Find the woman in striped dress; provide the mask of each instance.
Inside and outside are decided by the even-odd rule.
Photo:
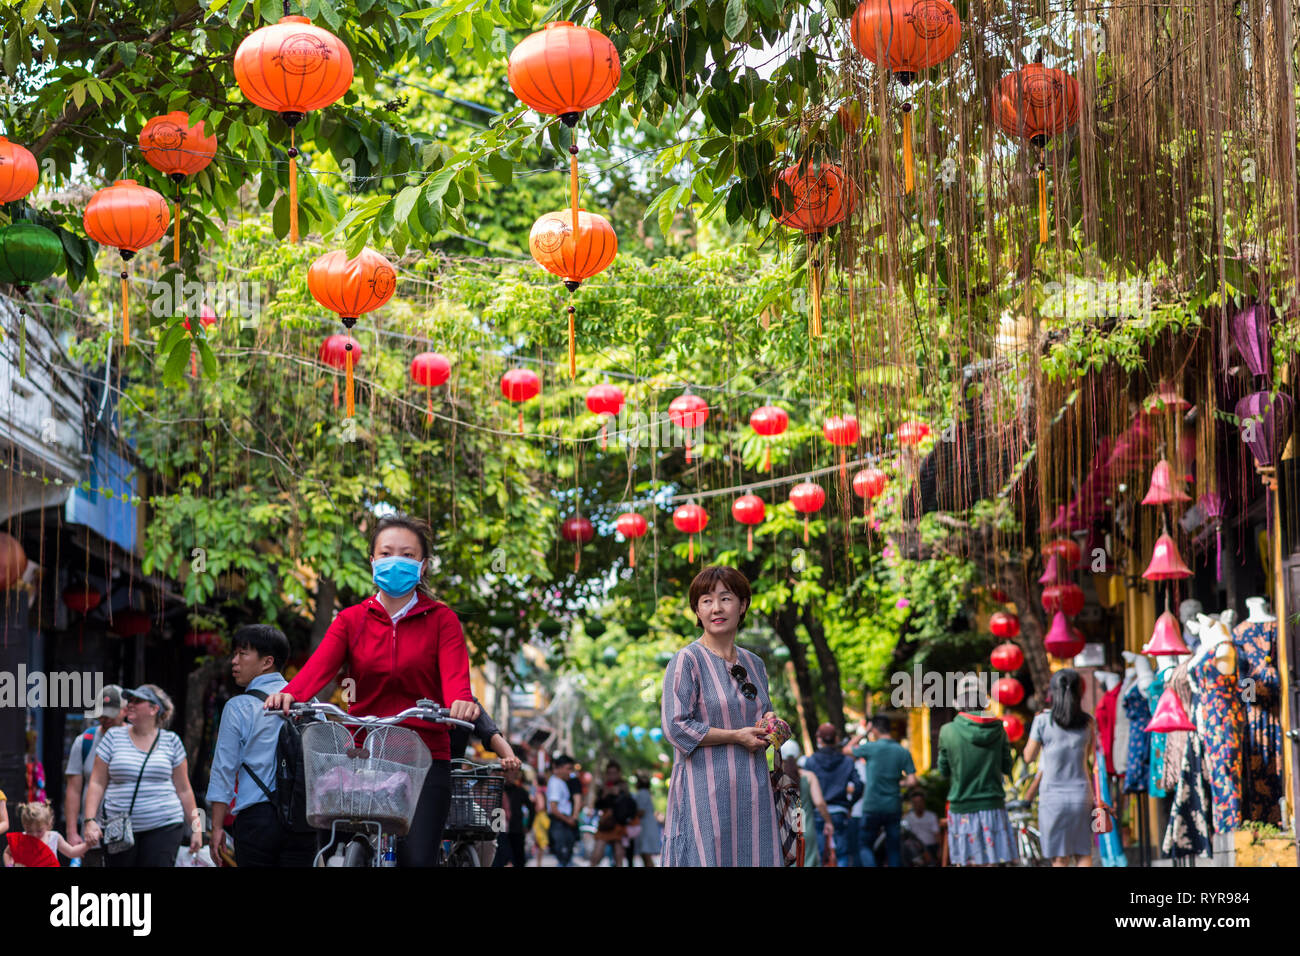
[[[662,730],[676,752],[666,815],[661,866],[783,866],[774,799],[767,767],[768,736],[755,724],[771,714],[766,672],[759,657],[735,645],[735,638],[751,600],[747,578],[733,567],[716,566],[703,569],[690,585],[690,605],[704,631],[701,637],[677,653],[666,669],[662,708]]]

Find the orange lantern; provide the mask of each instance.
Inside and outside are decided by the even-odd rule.
[[[349,259],[344,251],[338,250],[322,255],[314,261],[308,272],[308,287],[314,298],[325,308],[338,314],[343,324],[350,332],[359,316],[379,308],[391,298],[395,290],[396,273],[391,263],[381,254],[365,247],[356,257]],[[347,389],[346,418],[354,416],[354,387],[352,363],[346,365]],[[347,352],[345,358],[351,358],[351,352]]]
[[[603,271],[617,255],[617,238],[609,222],[598,214],[579,210],[575,207],[571,218],[566,212],[547,213],[536,221],[530,233],[529,247],[534,260],[547,271],[561,278],[571,294],[578,289],[582,281]],[[569,346],[568,354],[570,377],[576,378],[576,354],[575,307],[571,304],[567,307]]]
[[[853,198],[849,183],[841,167],[830,162],[815,169],[807,163],[788,167],[782,171],[773,189],[779,208],[777,219],[784,225],[804,231],[808,244],[808,259],[810,266],[811,305],[809,334],[813,337],[821,336],[821,264],[817,251],[818,242],[827,229],[845,220],[853,205]],[[781,198],[781,184],[789,189],[791,197],[788,202]]]
[[[1080,92],[1078,82],[1064,71],[1044,67],[1039,61],[1025,66],[1001,78],[994,116],[998,126],[1010,136],[1026,140],[1039,152],[1038,171],[1039,203],[1039,243],[1048,242],[1045,148],[1049,136],[1060,134],[1078,121]]]
[[[907,88],[918,73],[946,59],[955,52],[960,41],[961,21],[954,7],[945,0],[863,0],[857,7],[850,25],[851,40],[859,52],[878,66],[888,69]],[[903,104],[903,139],[905,192],[911,193],[914,188],[911,106],[910,102]]]
[[[39,167],[33,154],[23,146],[9,141],[6,137],[0,136],[0,204],[21,200],[33,191],[39,179]]]
[[[0,532],[0,591],[6,590],[12,587],[21,580],[28,563],[28,559],[20,542],[14,537],[4,532]]]
[[[291,145],[289,149],[289,200],[290,242],[299,242],[295,128],[308,112],[322,109],[334,103],[349,90],[353,77],[353,63],[348,48],[340,39],[323,29],[313,26],[307,17],[286,15],[278,23],[258,29],[244,39],[235,53],[234,66],[236,81],[246,97],[254,104],[277,113],[291,130]]]
[[[83,214],[83,225],[89,237],[100,244],[116,248],[125,264],[141,249],[153,244],[165,234],[171,218],[165,199],[157,192],[128,179],[115,181],[112,186],[97,191],[91,198]],[[130,330],[128,300],[128,274],[124,266],[120,274],[123,317],[123,346],[130,345]]]
[[[139,144],[146,162],[169,177],[176,187],[176,210],[173,242],[175,263],[180,263],[180,187],[185,178],[201,171],[210,164],[216,153],[217,141],[215,136],[205,136],[203,120],[190,126],[188,112],[174,111],[165,115],[152,118],[146,123],[139,136]]]
[[[415,356],[412,361],[410,371],[412,379],[416,384],[426,387],[427,403],[427,422],[432,424],[434,417],[431,394],[432,387],[444,384],[450,377],[450,361],[444,356],[436,352],[426,351]]]

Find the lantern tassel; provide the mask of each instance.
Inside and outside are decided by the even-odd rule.
[[[630,569],[634,569],[636,565],[635,558],[635,546],[633,541],[629,540],[629,549],[628,566]]]
[[[354,417],[355,410],[354,395],[354,379],[352,353],[349,347],[346,352],[346,417],[350,419]]]
[[[19,309],[19,371],[21,377],[26,378],[27,373],[26,368],[27,340],[25,314],[25,310]]]
[[[1222,534],[1221,527],[1216,529],[1216,582],[1221,582],[1222,578]]]
[[[291,243],[297,244],[299,240],[298,209],[297,194],[297,174],[295,136],[296,131],[291,128],[291,141],[289,175],[289,237]]]
[[[180,223],[181,219],[180,188],[178,183],[176,193],[174,231],[173,243],[174,249],[174,263],[180,264]]]
[[[120,279],[121,285],[121,292],[123,319],[123,343],[124,347],[129,346],[130,342],[130,325],[128,303],[128,282],[125,271],[123,272]]]
[[[338,382],[337,377],[334,377],[333,382],[333,406],[336,410],[339,406],[339,399]]]
[[[804,543],[809,543],[809,519],[807,514],[805,514],[804,521],[804,530],[803,539]]]
[[[602,422],[600,434],[601,438],[601,450],[607,450],[607,428],[606,423]]]
[[[518,413],[518,430],[520,435],[524,434],[524,430],[523,413],[521,408]]]
[[[692,461],[691,449],[691,445],[688,437],[685,441],[685,460],[688,462]]]
[[[1039,244],[1044,244],[1048,242],[1047,206],[1046,189],[1046,177],[1045,164],[1040,163],[1038,174],[1039,227]]]
[[[574,559],[574,574],[578,573],[580,566],[580,548],[575,550]]]
[[[568,313],[568,358],[570,375],[571,379],[576,379],[576,349],[575,326],[575,313],[574,308],[570,305]]]
[[[809,333],[811,338],[816,338],[822,336],[821,292],[820,261],[816,259],[812,260],[810,281],[811,287],[811,312]]]
[[[688,563],[693,563],[694,559],[694,537],[692,533],[689,539],[688,550]]]
[[[571,150],[570,163],[570,178],[572,225],[575,240],[576,242],[579,226],[579,204],[578,200],[579,190],[579,175],[576,142]]]
[[[753,528],[751,526],[747,528],[747,550],[749,554],[753,554]]]
[[[191,370],[191,377],[197,379],[198,375],[197,356],[197,351],[192,348],[191,353],[191,360],[190,364]]]
[[[771,450],[770,445],[765,447],[763,465],[763,472],[771,472]]]
[[[434,420],[434,416],[431,393],[431,386],[426,386],[427,404],[427,411],[426,420],[428,424],[432,424]]]
[[[912,111],[911,104],[906,104],[904,108],[902,124],[902,143],[904,163],[904,176],[905,192],[911,194],[914,189]]]

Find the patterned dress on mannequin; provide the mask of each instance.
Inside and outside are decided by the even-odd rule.
[[[1210,792],[1204,772],[1204,743],[1201,734],[1182,731],[1168,734],[1176,744],[1164,754],[1170,766],[1176,761],[1179,768],[1168,823],[1162,844],[1162,851],[1171,858],[1198,855],[1212,857],[1211,831],[1208,812],[1211,806]],[[1166,679],[1194,723],[1198,723],[1199,698],[1194,701],[1189,676],[1190,658],[1166,673]]]
[[[1280,679],[1276,664],[1276,622],[1254,621],[1247,619],[1238,624],[1233,633],[1233,640],[1238,652],[1237,684],[1246,700],[1247,729],[1243,747],[1243,812],[1245,820],[1281,823],[1279,801],[1283,794],[1281,771],[1282,733],[1279,715]]]
[[[1166,734],[1156,732],[1148,734],[1150,745],[1150,768],[1148,786],[1148,793],[1155,798],[1165,797],[1167,793],[1163,786],[1164,760],[1166,745]],[[1147,691],[1147,698],[1150,715],[1154,716],[1160,698],[1164,691],[1171,669],[1167,668],[1157,673]]]
[[[1136,681],[1128,689],[1123,698],[1123,708],[1128,718],[1129,732],[1125,769],[1124,791],[1130,793],[1146,793],[1148,784],[1149,764],[1149,751],[1148,735],[1145,729],[1151,718],[1151,712],[1145,695]]]
[[[1245,708],[1235,675],[1224,675],[1216,668],[1213,654],[1209,654],[1195,665],[1194,672],[1200,691],[1200,722],[1204,724],[1205,754],[1205,770],[1211,788],[1213,825],[1216,833],[1239,829],[1242,821],[1242,788],[1243,770],[1242,749],[1246,718]]]

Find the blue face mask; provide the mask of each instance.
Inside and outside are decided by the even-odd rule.
[[[400,597],[409,594],[420,581],[422,561],[401,556],[390,556],[374,560],[372,569],[374,582],[381,591],[392,597]]]

